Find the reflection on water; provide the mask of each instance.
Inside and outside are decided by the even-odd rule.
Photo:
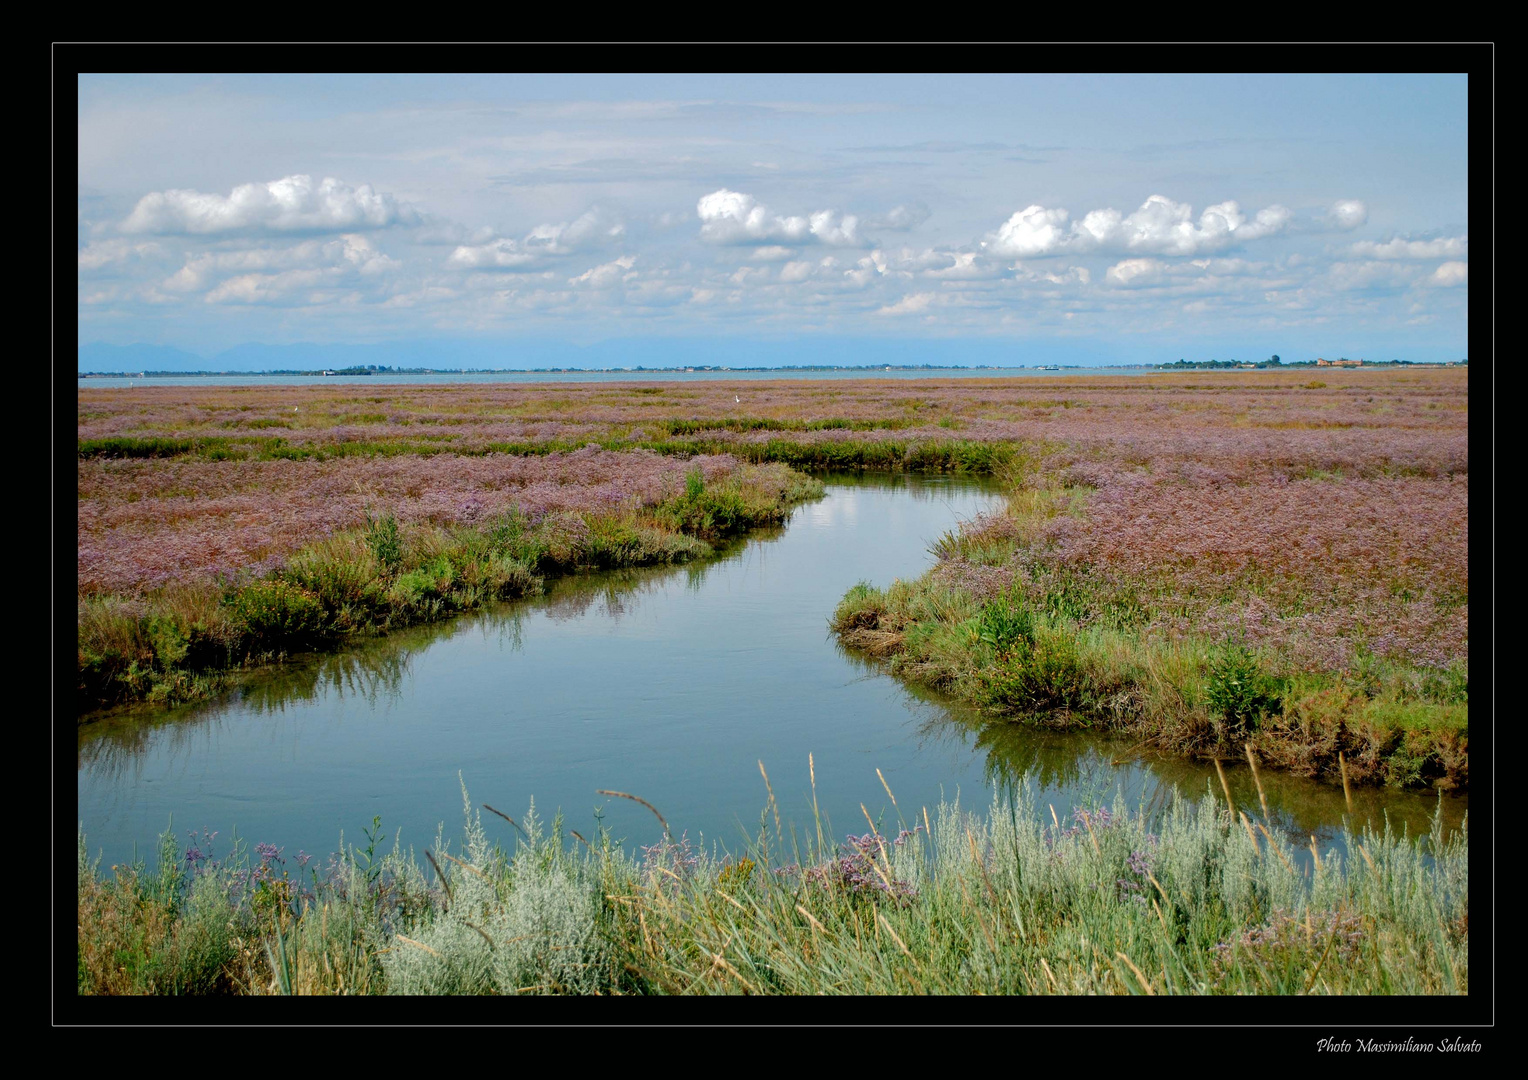
[[[784,817],[812,821],[807,755],[813,754],[817,801],[837,832],[865,829],[863,814],[890,815],[957,796],[974,809],[1028,776],[1057,815],[1116,800],[1160,809],[1174,791],[1224,798],[1212,764],[1154,757],[1116,740],[1014,725],[888,676],[879,667],[838,647],[826,630],[826,617],[855,581],[914,577],[930,565],[929,543],[998,501],[992,484],[958,477],[828,475],[828,496],[798,509],[786,527],[752,535],[707,562],[561,578],[543,596],[358,643],[341,654],[307,657],[250,674],[224,698],[195,707],[103,713],[78,729],[79,815],[91,844],[111,861],[148,845],[173,814],[177,829],[212,828],[319,853],[378,813],[410,843],[423,843],[460,812],[459,770],[475,796],[503,807],[563,808],[576,829],[592,810],[631,842],[650,842],[654,823],[639,807],[594,795],[600,787],[635,792],[655,803],[678,829],[731,844],[765,806],[759,763],[767,766]],[[1303,847],[1313,834],[1325,845],[1338,839],[1345,811],[1341,789],[1264,772],[1272,823]],[[1391,822],[1419,834],[1440,805],[1450,828],[1461,820],[1468,800],[1367,789],[1355,792],[1354,824]],[[1249,771],[1230,763],[1227,772],[1234,800],[1251,814],[1261,808]],[[898,808],[883,797],[882,777],[897,796]]]
[[[414,656],[437,643],[472,633],[508,652],[520,652],[525,621],[532,609],[555,621],[575,620],[590,614],[616,622],[654,586],[681,579],[688,590],[699,590],[709,570],[739,556],[746,544],[779,537],[784,528],[756,529],[748,538],[723,546],[713,560],[670,566],[622,569],[555,579],[539,598],[492,606],[452,620],[408,627],[377,638],[355,641],[344,652],[306,654],[244,674],[234,689],[212,700],[168,709],[137,706],[99,711],[78,727],[78,767],[114,768],[147,747],[151,735],[175,740],[188,738],[201,727],[215,726],[233,703],[251,714],[280,712],[292,705],[326,698],[359,700],[373,706],[401,694]]]

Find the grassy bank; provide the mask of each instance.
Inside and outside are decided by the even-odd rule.
[[[1180,800],[1149,820],[1120,802],[1056,821],[1026,791],[977,815],[948,805],[843,841],[784,839],[768,809],[743,856],[716,858],[666,831],[636,860],[604,834],[568,835],[559,820],[546,830],[532,811],[514,823],[473,810],[464,790],[465,832],[459,845],[438,839],[422,860],[383,839],[380,821],[324,864],[261,844],[219,856],[203,836],[186,849],[172,832],[161,837],[158,864],[99,868],[79,841],[78,991],[83,994],[245,993],[250,994],[1462,994],[1468,992],[1468,867],[1466,834],[1408,839],[1370,831],[1345,837],[1347,853],[1292,848],[1278,831],[1210,796],[1195,804]]]
[[[782,431],[838,430],[849,427],[848,423],[810,427],[770,424],[747,428],[720,422],[705,426],[689,422],[663,421],[659,430],[677,429],[677,434],[656,438],[611,437],[588,439],[485,442],[461,448],[450,443],[394,439],[385,441],[351,440],[313,445],[290,445],[282,438],[115,438],[78,441],[79,460],[173,459],[204,462],[243,461],[329,461],[348,458],[454,455],[473,457],[492,455],[535,456],[572,453],[592,444],[604,450],[618,452],[640,449],[677,457],[726,454],[755,463],[783,463],[799,468],[847,470],[859,469],[991,473],[1011,459],[1012,447],[1004,443],[941,438],[919,441],[885,437],[807,441],[778,434]],[[743,441],[720,434],[740,430],[773,431],[773,436],[761,441]]]
[[[292,652],[333,647],[348,638],[450,616],[493,601],[535,594],[548,575],[679,562],[710,555],[713,543],[755,527],[783,522],[793,503],[822,494],[822,483],[780,465],[745,465],[709,482],[697,466],[685,475],[683,489],[648,505],[571,509],[531,515],[514,506],[474,525],[439,525],[427,521],[402,524],[391,513],[371,518],[364,528],[340,530],[300,549],[268,576],[235,575],[219,583],[205,581],[165,586],[138,596],[97,594],[80,597],[78,614],[78,706],[82,710],[142,699],[166,705],[198,699],[221,687],[233,668],[278,660]]]
[[[1467,593],[1459,512],[1442,500],[1461,498],[1451,482],[1435,479],[1348,480],[1343,491],[1325,477],[1292,481],[1255,463],[1194,487],[1181,463],[1150,459],[1145,468],[1081,460],[1071,448],[1041,445],[1015,457],[1007,509],[948,534],[934,546],[940,563],[921,578],[880,588],[864,582],[847,592],[830,623],[843,644],[886,661],[894,673],[942,689],[1019,723],[1108,729],[1144,746],[1192,756],[1243,759],[1249,749],[1265,764],[1337,783],[1464,788],[1468,782],[1468,667],[1462,630]],[[1291,548],[1286,533],[1295,517],[1317,531],[1328,523],[1340,539],[1312,555]],[[1190,535],[1198,551],[1163,542],[1170,529]],[[1432,560],[1416,549],[1431,538],[1441,554]],[[1362,535],[1365,522],[1381,539]]]

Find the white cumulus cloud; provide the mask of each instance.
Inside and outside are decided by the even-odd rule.
[[[1108,268],[1104,278],[1109,284],[1126,288],[1147,286],[1162,283],[1168,267],[1159,260],[1148,258],[1126,259]]]
[[[1429,279],[1430,284],[1442,287],[1453,287],[1467,284],[1468,272],[1468,266],[1466,262],[1456,261],[1450,261],[1442,264],[1436,269]]]
[[[532,229],[523,242],[526,249],[557,255],[601,246],[622,238],[625,233],[625,225],[596,206],[570,223],[546,224]]]
[[[204,298],[207,303],[230,303],[253,304],[275,302],[288,299],[296,292],[321,287],[328,283],[331,275],[320,269],[286,270],[276,274],[247,274],[229,278],[207,293]]]
[[[581,251],[595,250],[623,239],[626,231],[624,223],[595,206],[571,222],[538,225],[520,240],[504,237],[457,246],[446,261],[448,266],[458,269],[500,270],[519,271],[536,268],[549,256],[564,256]]]
[[[293,285],[313,284],[325,278],[337,279],[354,275],[371,276],[398,269],[399,263],[377,249],[367,237],[357,234],[347,234],[330,241],[309,241],[285,248],[262,247],[243,250],[202,253],[191,256],[181,268],[161,284],[171,292],[193,292],[207,288],[217,281],[237,275],[244,279],[241,285],[215,290],[219,299],[234,299],[257,295],[260,300],[288,292]],[[311,278],[289,276],[298,271],[319,273],[319,277]]]
[[[702,223],[700,237],[709,242],[725,244],[767,243],[771,241],[785,241],[793,243],[817,242],[834,245],[853,246],[858,244],[858,217],[823,209],[806,216],[780,216],[772,213],[750,195],[723,188],[702,197],[697,204],[697,213]]]
[[[592,268],[580,275],[569,279],[569,284],[585,286],[596,289],[607,289],[634,275],[629,274],[636,260],[635,256],[628,255]]]
[[[1468,255],[1468,236],[1461,236],[1428,240],[1408,240],[1398,237],[1385,242],[1364,241],[1355,243],[1350,247],[1351,254],[1363,257],[1385,259],[1415,259],[1460,258]]]
[[[414,223],[419,217],[413,207],[365,184],[354,188],[333,177],[315,183],[309,175],[297,174],[270,182],[239,185],[227,196],[182,189],[151,193],[142,197],[120,228],[126,233],[207,234],[243,231],[336,231],[383,227],[397,223]]]
[[[921,203],[914,204],[899,204],[883,215],[868,219],[865,223],[868,228],[895,231],[908,231],[920,225],[932,215],[930,209]]]
[[[82,271],[92,271],[133,259],[144,259],[161,257],[167,254],[166,250],[156,242],[134,242],[119,238],[89,243],[79,251],[77,257],[78,269]]]
[[[980,252],[944,252],[938,254],[941,259],[953,259],[952,263],[923,270],[924,275],[928,277],[951,280],[973,280],[1001,277],[1005,272],[1001,265],[989,260],[982,261]]]
[[[1191,206],[1160,195],[1152,195],[1133,213],[1127,216],[1111,208],[1090,211],[1079,221],[1068,225],[1070,214],[1066,209],[1033,205],[1015,213],[986,240],[984,246],[996,254],[1027,258],[1074,252],[1103,251],[1185,256],[1222,250],[1235,244],[1259,239],[1285,231],[1293,215],[1281,205],[1269,206],[1249,218],[1234,200],[1211,205],[1195,221]]]
[[[1397,289],[1406,287],[1414,283],[1419,275],[1418,268],[1393,261],[1376,261],[1350,263],[1342,262],[1333,263],[1327,270],[1327,279],[1337,291],[1357,291],[1373,289]]]
[[[884,315],[894,315],[913,314],[926,310],[935,299],[935,293],[918,293],[908,295],[896,303],[878,309],[877,314]]]
[[[1016,256],[1021,258],[1049,254],[1059,251],[1068,242],[1069,234],[1066,224],[1070,214],[1064,209],[1047,209],[1037,205],[1033,205],[1014,213],[999,229],[987,245],[998,254]]]
[[[516,240],[500,238],[481,245],[459,245],[446,260],[449,266],[465,269],[513,269],[525,267],[538,260],[538,253],[525,250]]]
[[[1368,220],[1368,211],[1364,202],[1357,200],[1339,200],[1330,207],[1327,216],[1327,222],[1330,227],[1344,231],[1356,229]]]

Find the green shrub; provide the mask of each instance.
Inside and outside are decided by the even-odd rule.
[[[190,648],[190,636],[177,619],[163,615],[152,615],[147,619],[145,628],[157,662],[163,667],[168,667],[181,663],[186,657]]]
[[[387,570],[394,570],[401,564],[402,548],[399,527],[395,517],[390,513],[378,519],[372,519],[368,513],[367,520],[366,541],[378,563]]]
[[[368,609],[380,600],[382,589],[380,582],[382,568],[366,538],[353,534],[339,534],[317,542],[297,555],[289,562],[283,576],[316,596],[331,613],[350,608]]]
[[[1424,696],[1431,700],[1444,704],[1468,705],[1468,670],[1463,664],[1457,664],[1449,668],[1423,677],[1421,690]]]
[[[387,593],[387,599],[393,607],[413,611],[418,609],[424,602],[435,594],[435,582],[432,576],[422,571],[412,571],[399,576],[390,587]]]
[[[1016,636],[1010,652],[984,673],[986,699],[990,704],[1022,712],[1042,712],[1050,710],[1086,710],[1092,698],[1088,676],[1081,663],[1075,642],[1067,633],[1052,631],[1040,633],[1032,631],[1032,637]]]
[[[1212,711],[1222,717],[1233,730],[1253,730],[1264,717],[1282,712],[1283,683],[1264,672],[1256,656],[1244,645],[1230,645],[1210,663],[1207,699]]]
[[[541,580],[526,564],[508,555],[494,554],[483,565],[484,577],[497,597],[506,599],[535,594],[540,590]]]
[[[230,605],[235,616],[245,627],[257,646],[272,647],[297,646],[314,642],[324,636],[326,628],[324,605],[312,593],[289,581],[278,577],[254,582],[245,586],[234,595]]]
[[[978,623],[978,637],[999,653],[1009,652],[1019,645],[1032,646],[1035,639],[1034,620],[1031,612],[1021,604],[1007,598],[998,598],[988,603],[983,607]]]

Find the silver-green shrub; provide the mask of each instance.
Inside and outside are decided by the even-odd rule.
[[[397,994],[593,993],[603,988],[607,978],[606,948],[598,932],[598,882],[585,863],[566,850],[555,833],[544,838],[533,805],[521,822],[526,838],[511,861],[490,845],[464,786],[464,843],[459,858],[465,867],[445,857],[444,844],[438,861],[452,891],[444,910],[429,923],[409,932],[399,932],[382,957],[388,992]]]

